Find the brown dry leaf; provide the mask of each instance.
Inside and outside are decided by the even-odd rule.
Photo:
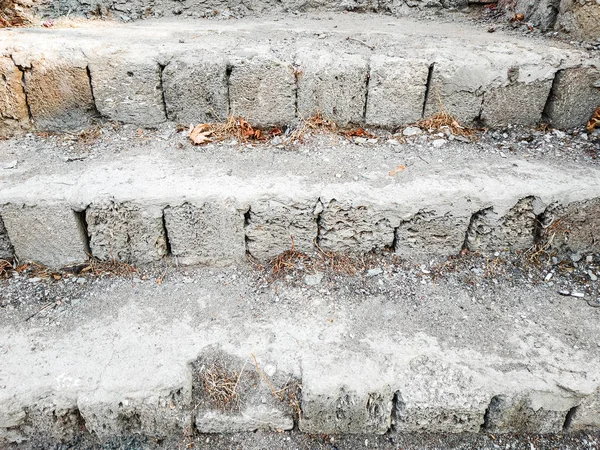
[[[407,167],[403,165],[399,165],[399,166],[388,173],[390,174],[388,175],[393,176],[399,172],[404,170]]]
[[[342,133],[347,137],[360,137],[368,138],[372,138],[376,137],[362,128],[357,128],[359,129],[350,130],[346,132]]]
[[[598,106],[589,122],[587,124],[587,131],[591,133],[593,131],[597,128],[600,128],[600,106]]]
[[[190,127],[189,136],[190,140],[196,145],[202,145],[213,141],[209,136],[213,135],[213,131],[211,128],[210,124],[203,123],[205,124],[200,124],[195,127],[194,128]]]

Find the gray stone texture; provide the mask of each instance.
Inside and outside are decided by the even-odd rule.
[[[34,125],[39,129],[54,130],[79,128],[88,125],[95,114],[95,106],[85,61],[58,57],[54,55],[34,59],[25,70],[25,88],[28,103]]]
[[[161,68],[158,62],[154,60],[154,56],[145,51],[136,52],[129,48],[127,52],[119,51],[109,51],[95,55],[91,60],[89,65],[96,104],[99,113],[107,119],[144,126],[152,126],[167,121],[164,108],[161,75]]]
[[[261,405],[254,405],[256,406],[245,407],[238,413],[233,414],[216,411],[209,411],[197,414],[195,422],[197,430],[201,433],[227,433],[248,432],[260,430],[271,431],[288,431],[292,429],[294,425],[293,419],[290,415],[269,406]]]
[[[369,74],[369,67],[367,59],[363,56],[328,50],[312,50],[308,48],[300,48],[298,52],[297,64],[298,80],[298,113],[301,118],[306,119],[315,115],[320,112],[324,117],[332,119],[339,125],[362,124],[367,91],[367,82]]]
[[[228,117],[227,59],[223,56],[208,52],[202,52],[175,56],[164,68],[162,78],[167,114],[169,119],[186,125],[210,122],[222,122]]]
[[[600,70],[595,67],[582,67],[578,68],[560,70],[556,75],[549,103],[545,112],[547,118],[553,127],[565,129],[579,127],[591,117],[596,107],[600,106]]]
[[[514,12],[523,14],[526,21],[537,27],[543,31],[546,31],[553,28],[557,18],[559,8],[560,0],[517,0]]]
[[[531,196],[518,201],[516,205],[501,217],[492,207],[475,214],[469,226],[467,234],[467,245],[469,250],[490,253],[503,249],[522,250],[530,248],[535,242],[535,232],[538,225],[534,204],[537,200]]]
[[[560,3],[555,29],[567,33],[572,36],[579,39],[593,40],[600,38],[600,28],[598,25],[600,22],[600,7],[596,0],[561,0]]]
[[[48,205],[40,204],[36,206],[10,205],[2,207],[2,218],[16,257],[21,261],[34,261],[56,269],[75,263],[79,263],[86,260],[85,243],[80,223],[74,212],[65,205]]]
[[[486,91],[484,95],[484,103],[481,118],[487,126],[494,128],[503,127],[516,124],[528,126],[532,126],[538,124],[541,120],[545,105],[552,86],[552,80],[548,79],[543,81],[536,81],[532,83],[528,83],[516,81],[505,86],[492,88]]]
[[[318,223],[319,227],[318,243],[322,249],[328,251],[361,253],[373,250],[389,248],[394,242],[394,230],[391,219],[386,211],[379,210],[376,206],[336,200],[333,199],[325,204]]]
[[[28,111],[24,89],[22,83],[22,73],[14,63],[10,57],[0,57],[0,77],[3,81],[0,84],[0,135],[8,135],[26,125],[28,120]]]
[[[457,48],[457,56],[451,59],[448,57],[435,62],[424,117],[430,117],[442,111],[449,113],[462,124],[468,124],[474,122],[479,116],[481,112],[483,97],[491,72],[488,60],[478,55],[465,55]]]
[[[249,214],[249,218],[245,229],[248,251],[252,256],[261,261],[268,261],[287,250],[291,249],[293,244],[295,250],[309,254],[314,248],[314,241],[317,235],[317,209],[314,201],[282,201],[274,199],[252,203]]]
[[[90,249],[93,256],[102,260],[112,260],[129,263],[146,263],[158,260],[167,255],[167,247],[166,238],[163,226],[162,209],[158,207],[147,207],[128,202],[119,202],[112,200],[104,200],[95,202],[88,207],[85,213]]]
[[[590,395],[583,399],[579,405],[577,406],[571,419],[570,429],[574,431],[589,429],[596,429],[600,428],[600,388]]]
[[[376,55],[371,58],[370,67],[370,75],[365,119],[367,124],[385,127],[396,127],[413,123],[421,118],[429,70],[429,64],[425,62],[412,60],[407,58],[391,57]]]
[[[241,261],[245,256],[244,219],[244,213],[238,210],[232,201],[225,199],[219,199],[214,201],[207,201],[200,203],[184,203],[178,206],[169,206],[164,210],[165,223],[168,233],[172,256],[184,264],[215,264],[219,265],[230,264]]]
[[[450,212],[442,214],[433,210],[423,210],[410,217],[401,221],[395,233],[396,241],[395,250],[398,255],[405,256],[419,254],[423,255],[430,254],[451,255],[459,253],[465,240],[465,236],[469,223],[470,217],[462,214],[455,215]]]
[[[570,203],[566,205],[556,204],[550,205],[544,213],[542,225],[542,239],[550,242],[552,247],[560,252],[596,252],[600,251],[600,215],[600,198],[586,201]]]
[[[488,408],[486,416],[485,431],[494,433],[501,432],[524,433],[558,433],[562,431],[566,416],[570,409],[578,404],[580,400],[573,396],[568,397],[564,399],[554,398],[550,405],[547,399],[544,402],[545,392],[533,392],[526,396],[509,397],[500,395],[493,397]]]
[[[3,222],[2,217],[0,217],[0,258],[5,260],[10,259],[14,256],[14,251]]]
[[[232,58],[232,69],[229,81],[230,114],[243,117],[256,127],[282,126],[296,122],[295,100],[296,96],[296,84],[294,70],[291,64],[277,59],[266,52],[249,51],[242,57],[238,55]]]

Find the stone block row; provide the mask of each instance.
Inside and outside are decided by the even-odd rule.
[[[460,57],[454,58],[444,54],[418,58],[392,55],[354,53],[316,47],[298,47],[295,57],[279,57],[274,48],[260,48],[255,51],[232,53],[199,50],[158,56],[144,51],[98,51],[89,57],[54,54],[35,57],[16,54],[0,58],[0,71],[7,81],[0,86],[3,133],[32,122],[38,129],[56,130],[83,127],[96,117],[150,127],[169,120],[185,124],[222,121],[229,115],[240,115],[259,127],[292,125],[319,112],[345,126],[352,124],[394,128],[406,125],[444,109],[465,124],[481,122],[490,127],[504,127],[510,124],[535,125],[544,119],[560,129],[584,125],[600,101],[600,70],[591,63],[562,67],[560,61],[531,52],[512,57],[498,56],[494,53],[484,56],[470,49],[458,51]]]
[[[530,248],[540,239],[547,239],[560,252],[595,252],[600,250],[596,237],[600,231],[600,201],[596,199],[565,204],[553,203],[545,206],[537,197],[524,197],[508,210],[498,210],[492,206],[476,211],[440,206],[431,206],[404,215],[395,207],[384,207],[364,201],[267,199],[239,205],[232,199],[218,199],[167,205],[146,205],[107,199],[92,203],[84,211],[75,212],[65,204],[56,204],[28,206],[9,204],[0,209],[0,257],[8,259],[15,255],[21,260],[33,260],[55,267],[83,261],[89,255],[105,260],[113,260],[134,263],[149,263],[171,255],[183,264],[227,265],[242,261],[248,254],[261,261],[268,261],[292,247],[301,252],[310,253],[318,247],[325,251],[356,254],[388,250],[404,257],[458,254],[463,248],[488,254],[502,249],[521,250]]]

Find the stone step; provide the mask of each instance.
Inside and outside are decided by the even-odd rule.
[[[101,440],[121,436],[147,436],[154,442],[170,436],[181,440],[196,433],[226,433],[264,429],[284,432],[295,427],[306,433],[323,434],[433,432],[458,433],[522,433],[558,433],[581,430],[598,430],[600,423],[600,349],[598,341],[599,310],[576,298],[557,295],[561,272],[548,284],[543,277],[509,269],[509,282],[498,275],[476,276],[468,267],[485,267],[485,259],[432,278],[425,266],[386,264],[374,275],[326,276],[310,286],[300,280],[268,282],[250,268],[159,270],[160,274],[119,278],[82,275],[57,281],[29,279],[21,275],[2,282],[0,326],[0,443],[40,439],[45,445],[91,435]]]
[[[445,146],[437,148],[419,138],[403,144],[394,139],[371,144],[327,134],[307,140],[292,151],[268,144],[253,146],[228,141],[194,148],[183,133],[175,134],[174,126],[153,134],[130,128],[96,144],[95,150],[68,150],[67,145],[56,145],[65,137],[14,139],[0,142],[2,169],[0,180],[0,257],[35,261],[55,268],[84,261],[90,255],[102,260],[114,260],[139,264],[172,258],[181,264],[237,265],[249,256],[264,263],[292,247],[308,254],[318,251],[358,254],[390,250],[401,256],[456,255],[464,249],[488,253],[504,249],[525,250],[540,242],[561,253],[599,251],[600,169],[580,141],[544,140],[547,149],[565,148],[565,156],[537,154],[537,143],[529,148],[521,142],[500,153],[495,139],[477,143],[439,140]]]
[[[216,21],[154,20],[125,25],[94,21],[69,28],[29,28],[0,30],[0,71],[6,81],[0,86],[3,133],[32,126],[39,130],[56,130],[82,127],[97,118],[151,127],[169,120],[186,124],[224,120],[229,115],[241,115],[258,127],[292,125],[319,112],[343,126],[350,124],[394,129],[439,112],[441,106],[464,124],[478,123],[488,127],[505,127],[510,124],[535,125],[544,120],[561,129],[584,125],[600,102],[600,58],[553,40],[517,37],[503,32],[489,33],[477,26],[468,24],[425,22],[382,16],[336,14],[295,18]]]

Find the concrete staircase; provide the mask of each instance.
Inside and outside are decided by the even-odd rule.
[[[15,269],[32,260],[61,281],[29,279],[16,269],[0,282],[0,312],[20,293],[25,299],[0,319],[0,443],[41,442],[42,446],[86,436],[101,440],[133,435],[162,439],[204,433],[295,430],[328,434],[428,432],[541,433],[598,430],[600,423],[600,369],[598,365],[598,308],[554,302],[556,288],[524,278],[487,284],[484,293],[452,278],[429,278],[434,263],[466,254],[510,255],[536,248],[557,259],[551,268],[558,273],[562,260],[600,253],[600,175],[593,138],[583,128],[600,103],[600,59],[598,53],[560,41],[496,31],[447,15],[435,22],[381,14],[401,5],[356,6],[376,13],[355,14],[336,11],[340,5],[325,2],[304,15],[282,13],[304,6],[281,4],[281,16],[273,18],[244,3],[256,17],[218,21],[166,18],[120,23],[96,20],[57,21],[53,26],[0,30],[0,130],[8,139],[0,141],[0,260],[12,261]],[[544,127],[574,131],[590,152],[575,158],[557,140],[554,155],[533,156],[520,148],[507,150],[479,130],[481,141],[454,135],[448,130],[402,133],[405,128],[443,111],[462,125],[500,131]],[[266,283],[250,267],[267,266],[289,249],[311,256],[379,258],[377,265],[340,279],[309,271],[299,284],[293,276]],[[275,126],[282,137],[258,145],[231,139],[194,148],[177,126],[220,121],[239,115],[265,134]],[[169,276],[85,278],[71,275],[90,260],[165,269]],[[317,113],[335,122],[341,131],[281,144]],[[217,404],[205,387],[207,375],[220,382],[234,379],[235,407]],[[59,316],[36,313],[38,294],[52,305],[72,305]],[[93,145],[74,142],[88,130],[100,130]],[[141,3],[130,3],[129,18],[142,17]],[[342,132],[359,128],[366,138]],[[585,295],[598,294],[594,284]]]

